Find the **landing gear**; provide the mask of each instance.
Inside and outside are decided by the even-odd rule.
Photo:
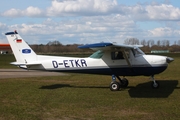
[[[155,89],[158,89],[160,85],[159,82],[158,82],[154,79],[154,75],[151,76],[152,82],[151,87]]]
[[[155,89],[159,88],[159,82],[156,81],[155,83],[153,82],[152,81],[151,87]]]
[[[114,82],[111,82],[110,86],[110,90],[113,91],[118,91],[120,88],[120,84],[116,81],[112,81]]]
[[[126,78],[120,79],[120,77],[118,76],[112,75],[112,81],[110,85],[110,90],[113,91],[117,91],[121,89],[122,88],[126,88],[127,87],[129,83],[127,79]],[[116,81],[116,76],[118,78],[119,82]]]
[[[117,77],[118,79],[122,88],[126,88],[127,87],[129,83],[127,79],[126,78],[122,78],[122,80],[118,75]]]
[[[121,81],[121,86],[125,88],[127,87],[129,83],[127,79],[125,78],[124,77]]]
[[[122,78],[122,79],[118,76],[112,75],[112,82],[110,84],[110,90],[113,91],[117,91],[122,89],[120,88],[126,88],[127,87],[129,83],[127,79],[126,78]],[[159,82],[154,79],[154,75],[151,76],[152,82],[151,87],[155,89],[158,89],[160,85]],[[116,77],[119,81],[119,82],[116,81]]]

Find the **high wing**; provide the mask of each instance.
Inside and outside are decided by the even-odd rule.
[[[106,50],[121,49],[134,49],[140,47],[142,47],[142,45],[123,45],[115,43],[106,42],[102,42],[102,43],[89,44],[80,46],[78,46],[78,48],[85,49],[91,49],[96,51],[97,50]]]
[[[106,50],[113,51],[117,50],[122,51],[123,54],[126,61],[130,68],[131,67],[132,67],[131,63],[128,58],[128,56],[125,51],[127,49],[138,49],[138,47],[142,47],[142,45],[123,45],[115,43],[103,42],[101,43],[89,44],[81,46],[78,46],[78,48],[85,49],[91,49],[95,51],[99,50],[104,51],[108,51]]]

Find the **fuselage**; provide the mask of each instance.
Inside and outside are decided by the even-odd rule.
[[[66,57],[50,56],[37,55],[37,59],[41,64],[42,65],[27,66],[28,69],[45,70],[49,71],[62,72],[80,73],[95,74],[110,75],[115,74],[121,76],[132,76],[143,75],[147,76],[161,73],[162,72],[166,69],[168,65],[167,61],[167,57],[164,56],[150,55],[141,54],[135,55],[130,51],[128,54],[128,60],[130,63],[130,65],[128,64],[126,59],[122,58],[123,59],[113,59],[111,53],[111,51],[107,51],[102,53],[104,54],[99,56],[98,55],[92,56],[85,58]]]

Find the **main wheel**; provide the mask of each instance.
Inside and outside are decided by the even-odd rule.
[[[159,82],[156,81],[156,82],[153,81],[151,85],[151,87],[155,89],[159,88],[160,85]]]
[[[127,79],[125,78],[124,77],[121,81],[121,86],[125,88],[126,87],[127,87],[129,83]]]
[[[120,88],[120,84],[116,81],[112,82],[111,82],[110,86],[110,90],[113,91],[118,91]]]

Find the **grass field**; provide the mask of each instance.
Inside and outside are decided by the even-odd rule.
[[[61,119],[70,120],[78,119],[83,120],[102,120],[106,119],[115,120],[134,120],[138,119],[143,120],[179,120],[180,116],[180,83],[180,54],[169,54],[170,57],[174,57],[175,61],[171,63],[166,71],[154,77],[160,82],[160,89],[154,89],[150,88],[151,82],[148,77],[141,76],[135,77],[127,77],[129,84],[128,88],[115,92],[109,91],[109,85],[111,81],[111,76],[92,75],[82,74],[70,74],[66,76],[41,77],[23,78],[0,79],[0,120],[33,120],[57,120]],[[0,55],[0,68],[11,68],[12,66],[7,64],[14,61],[14,57],[11,55]]]

